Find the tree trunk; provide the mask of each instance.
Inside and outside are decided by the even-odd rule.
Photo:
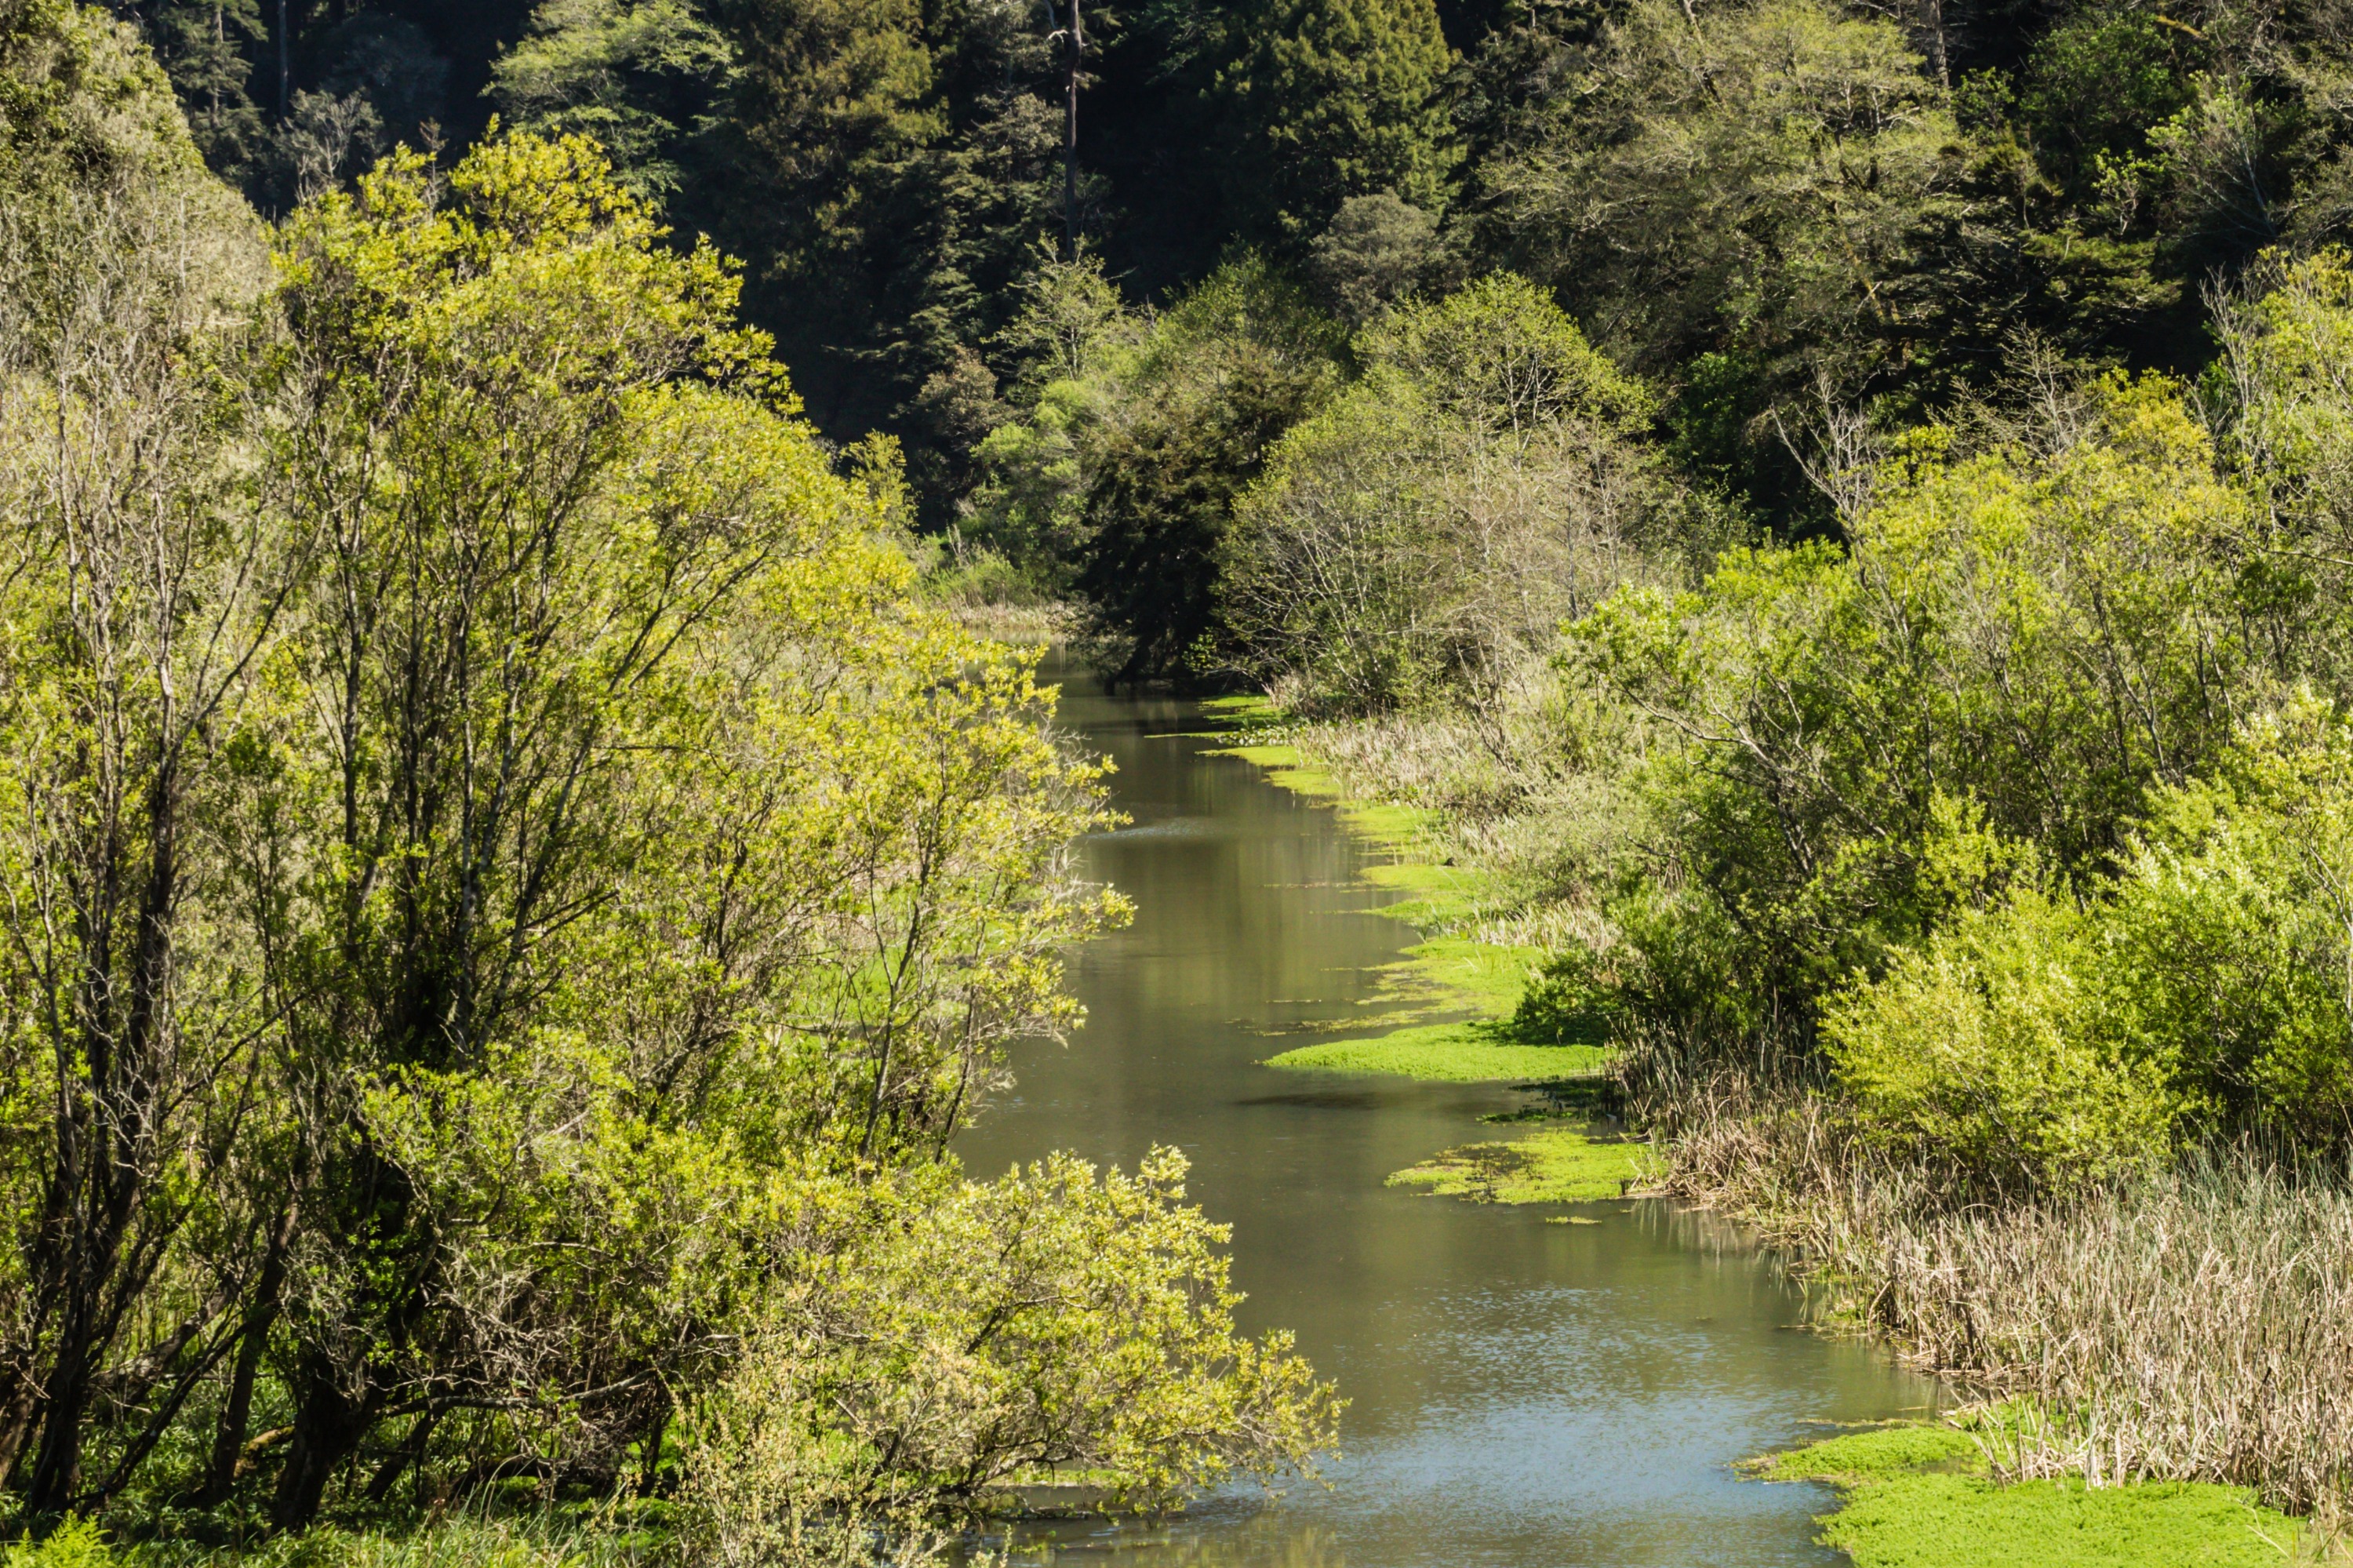
[[[296,1531],[314,1520],[334,1472],[355,1454],[370,1423],[373,1396],[353,1397],[344,1388],[333,1363],[322,1352],[307,1348],[299,1355],[292,1386],[297,1406],[288,1452],[273,1499],[270,1518],[278,1528]]]
[[[278,1295],[284,1279],[285,1249],[291,1233],[291,1209],[272,1235],[242,1328],[228,1397],[217,1425],[206,1481],[200,1496],[200,1506],[213,1507],[227,1500],[232,1492],[249,1424],[253,1393],[260,1361],[279,1311]]]
[[[1071,16],[1066,40],[1066,83],[1065,207],[1066,260],[1077,260],[1080,228],[1077,189],[1078,105],[1084,38],[1080,0],[1070,0]]]
[[[1927,36],[1930,57],[1941,87],[1949,93],[1951,85],[1943,0],[1922,0],[1924,29]]]
[[[60,1118],[56,1181],[67,1191],[69,1234],[64,1241],[64,1306],[43,1401],[42,1433],[26,1495],[26,1509],[36,1518],[55,1517],[71,1507],[80,1470],[82,1432],[94,1382],[121,1317],[121,1303],[137,1297],[144,1278],[117,1279],[124,1244],[153,1174],[155,1122],[165,1086],[160,1063],[177,890],[175,772],[167,757],[159,766],[148,790],[147,863],[129,988],[117,1038],[110,1039],[112,1010],[104,999],[115,981],[103,964],[82,978],[91,994],[80,1088],[91,1107],[86,1126],[77,1118]]]

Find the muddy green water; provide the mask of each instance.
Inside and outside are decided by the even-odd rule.
[[[1090,1020],[1067,1048],[1044,1042],[1016,1052],[1017,1085],[959,1144],[969,1170],[989,1175],[1056,1147],[1128,1164],[1154,1143],[1177,1145],[1192,1159],[1191,1196],[1228,1224],[1246,1327],[1285,1326],[1351,1402],[1329,1488],[1293,1484],[1278,1501],[1239,1488],[1159,1525],[1072,1523],[1024,1535],[1057,1562],[1209,1568],[1565,1568],[1565,1564],[1761,1566],[1844,1562],[1811,1541],[1826,1492],[1736,1479],[1734,1461],[1807,1436],[1818,1422],[1870,1420],[1929,1407],[1936,1391],[1866,1347],[1802,1331],[1798,1296],[1718,1221],[1651,1202],[1509,1209],[1385,1189],[1383,1177],[1440,1149],[1498,1133],[1477,1118],[1519,1102],[1510,1089],[1278,1072],[1255,1064],[1292,1043],[1274,1033],[1345,1016],[1369,999],[1372,969],[1415,938],[1411,927],[1372,913],[1385,896],[1359,880],[1367,853],[1324,810],[1271,786],[1248,763],[1207,755],[1197,711],[1169,700],[1109,698],[1067,670],[1061,723],[1116,761],[1115,800],[1134,823],[1086,843],[1089,866],[1135,901],[1134,925],[1076,953],[1071,977]],[[1546,1224],[1569,1212],[1599,1224]]]

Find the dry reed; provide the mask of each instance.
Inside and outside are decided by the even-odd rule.
[[[2193,1158],[2170,1174],[2063,1201],[1970,1201],[1962,1177],[1889,1159],[1842,1128],[1829,1100],[1798,1085],[1761,1090],[1746,1078],[1724,1073],[1704,1083],[1649,1084],[1636,1097],[1667,1132],[1668,1189],[1756,1223],[1817,1287],[1819,1308],[1830,1321],[1883,1335],[1906,1359],[1986,1396],[2023,1400],[1994,1458],[2012,1477],[2079,1476],[2095,1486],[2145,1479],[2206,1480],[2251,1487],[2268,1503],[2341,1529],[2353,1499],[2353,1189],[2341,1171],[2287,1167],[2248,1148]]]
[[[1487,943],[1554,948],[1608,942],[1592,888],[1626,832],[1630,804],[1608,775],[1559,767],[1550,712],[1556,691],[1533,674],[1484,705],[1339,723],[1294,723],[1279,732],[1309,761],[1330,774],[1343,795],[1354,800],[1414,807],[1431,813],[1430,854],[1475,871],[1479,891],[1472,914],[1449,929]]]

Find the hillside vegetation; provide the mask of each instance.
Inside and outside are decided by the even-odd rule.
[[[1990,1481],[2184,1483],[2342,1529],[2353,1468],[2353,13],[2323,0],[1117,0],[133,1],[6,0],[0,12],[0,482],[8,575],[0,665],[0,1185],[17,1238],[0,1267],[0,1478],[28,1523],[99,1515],[115,1540],[219,1543],[331,1518],[365,1532],[506,1491],[660,1516],[649,1531],[744,1563],[922,1552],[1013,1475],[1073,1466],[1145,1504],[1327,1447],[1333,1399],[1282,1339],[1239,1336],[1216,1231],[1185,1204],[1174,1155],[1122,1174],[1061,1161],[975,1183],[944,1153],[1015,1038],[1070,1022],[1058,956],[1121,913],[1063,854],[1104,812],[1093,768],[1055,748],[1029,662],[961,628],[1053,622],[1117,683],[1269,698],[1294,747],[1351,796],[1421,811],[1480,894],[1437,934],[1541,948],[1510,1038],[1600,1050],[1669,1189],[1750,1216],[1822,1283],[1831,1316],[2022,1411]]]

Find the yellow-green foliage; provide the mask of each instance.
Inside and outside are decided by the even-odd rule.
[[[117,1561],[100,1529],[88,1520],[70,1516],[43,1539],[36,1542],[28,1536],[0,1550],[0,1568],[110,1568]]]
[[[2221,1111],[2264,1114],[2316,1140],[2337,1138],[2353,1097],[2353,1014],[2341,984],[2348,955],[2343,889],[2353,880],[2353,747],[2336,722],[2308,698],[2247,725],[2210,780],[2158,791],[2116,874],[2082,901],[2032,885],[2017,887],[1984,909],[1965,908],[1918,949],[1900,952],[1884,976],[1832,1000],[1824,1013],[1824,1040],[1861,1116],[1873,1128],[1989,1171],[2074,1185],[2163,1162],[2186,1122]]]
[[[177,195],[219,208],[229,207],[226,192],[204,178],[200,161],[167,79],[132,26],[72,0],[14,0],[0,25],[0,185],[12,187],[12,202],[29,199],[32,187],[60,207],[72,207],[96,189],[122,194],[160,178],[178,186]],[[11,238],[22,245],[29,225],[37,235],[45,217],[89,216],[12,211]]]
[[[1474,1144],[1450,1150],[1388,1177],[1390,1186],[1425,1186],[1432,1194],[1507,1203],[1570,1202],[1617,1197],[1662,1169],[1647,1145],[1621,1139],[1600,1139],[1570,1128],[1546,1128],[1518,1139]]]
[[[1879,1130],[1999,1170],[2073,1182],[2163,1160],[2185,1122],[2258,1115],[2322,1141],[2340,1139],[2353,1095],[2353,1012],[2343,989],[2353,753],[2327,709],[2342,701],[2281,679],[2308,677],[2341,692],[2344,651],[2328,547],[2349,516],[2342,366],[2353,337],[2353,273],[2330,251],[2284,269],[2263,298],[2229,313],[2225,325],[2242,408],[2226,457],[2264,507],[2216,477],[2205,438],[2162,385],[2106,382],[2087,406],[2094,423],[2051,458],[2002,451],[1948,463],[1932,441],[1916,448],[1862,526],[1857,562],[1941,632],[1943,660],[1963,670],[1998,652],[2003,677],[1984,714],[2017,715],[1983,755],[2017,747],[2012,763],[1990,770],[1956,756],[1941,787],[1967,789],[1977,837],[2000,847],[1972,875],[1937,876],[1935,823],[1914,859],[1915,910],[1936,931],[1825,1010],[1825,1038],[1865,1121]],[[2103,726],[2114,739],[2088,747],[2059,734],[2020,747],[2029,726],[2070,712],[2082,736]],[[1931,729],[1971,728],[1968,708],[1923,690]],[[2224,733],[2218,694],[2236,688],[2246,717]],[[2081,874],[2064,885],[2028,863],[2055,858]],[[2257,653],[2274,662],[2270,686],[2248,688]],[[2085,864],[2105,832],[2124,846]]]
[[[666,1537],[631,1532],[626,1525],[632,1510],[624,1510],[585,1517],[569,1510],[556,1518],[539,1511],[516,1519],[456,1519],[393,1531],[320,1526],[209,1551],[186,1540],[108,1542],[96,1526],[72,1518],[40,1542],[24,1541],[0,1550],[0,1568],[637,1568],[671,1550]]]
[[[1660,726],[1663,741],[1635,766],[1664,872],[1644,871],[1608,911],[1621,940],[1608,955],[1624,1001],[1637,1016],[1694,1038],[1736,1038],[1880,970],[1963,908],[1996,900],[2028,870],[2013,851],[2031,844],[2042,875],[2095,874],[2158,784],[2211,763],[2231,742],[2233,691],[2255,673],[2226,559],[2250,522],[2245,498],[2216,476],[2211,440],[2169,382],[2110,378],[2087,389],[2063,440],[2042,448],[2003,444],[1956,458],[1948,432],[1917,433],[1885,469],[1847,552],[1818,546],[1727,552],[1702,590],[1678,595],[1630,589],[1570,630],[1577,668]],[[1953,853],[1956,839],[2010,847],[1964,867]]]
[[[2120,1030],[2145,1056],[2168,1064],[2182,1094],[2240,1114],[2258,1110],[2316,1141],[2341,1138],[2353,1107],[2353,1002],[2344,980],[2353,956],[2347,888],[2353,885],[2353,737],[2307,694],[2277,713],[2250,722],[2211,780],[2164,792],[2129,848],[2115,886],[2099,909],[2107,944],[2105,972]]]
[[[2274,273],[2269,288],[2252,302],[2225,307],[2220,325],[2229,367],[2242,397],[2239,420],[2231,431],[2228,451],[2238,472],[2270,503],[2283,535],[2276,542],[2292,547],[2337,536],[2353,513],[2353,396],[2349,396],[2343,367],[2353,359],[2353,259],[2333,247]],[[2295,608],[2308,637],[2331,617],[2330,595],[2339,588],[2341,565],[2328,556],[2298,552],[2264,560],[2265,587]],[[2316,637],[2299,652],[2318,674],[2344,657],[2340,620],[2335,636]]]
[[[1116,897],[1071,880],[1060,845],[1101,820],[1098,769],[1055,748],[1029,658],[971,638],[912,601],[909,567],[887,541],[886,498],[834,472],[755,335],[734,324],[735,271],[707,247],[675,252],[587,143],[513,136],[474,152],[439,185],[420,159],[401,157],[300,215],[281,238],[287,293],[320,368],[325,461],[303,470],[324,513],[343,494],[348,530],[304,615],[285,678],[312,683],[292,712],[333,711],[362,747],[399,762],[353,782],[298,726],[270,782],[275,858],[315,869],[285,903],[289,1033],[299,1044],[338,1037],[358,1137],[406,1176],[410,1221],[442,1240],[445,1308],[492,1336],[524,1333],[502,1280],[532,1279],[535,1387],[593,1379],[603,1357],[675,1356],[682,1323],[718,1332],[801,1255],[792,1228],[835,1171],[934,1156],[991,1080],[1002,1042],[1075,1018],[1058,984],[1062,948],[1118,913]],[[430,966],[450,961],[480,994],[459,1039],[409,1034],[399,1000]],[[447,830],[416,821],[388,791],[420,774],[469,812]],[[376,625],[424,628],[433,680],[420,684],[405,641],[367,637]],[[326,1251],[313,1265],[330,1280],[363,1262]]]
[[[2075,1185],[2154,1164],[2168,1154],[2179,1105],[2167,1064],[2134,1054],[2104,1023],[2095,970],[2101,960],[2089,923],[2072,903],[2030,887],[1989,913],[1966,912],[1924,950],[1901,952],[1884,979],[1831,1003],[1823,1021],[1824,1040],[1860,1114],[1875,1127],[1989,1173]]]
[[[976,1509],[995,1484],[1047,1465],[1093,1471],[1117,1505],[1160,1506],[1198,1493],[1236,1467],[1264,1476],[1330,1447],[1338,1404],[1279,1331],[1253,1340],[1235,1333],[1227,1262],[1216,1249],[1229,1234],[1182,1203],[1186,1160],[1173,1150],[1155,1150],[1131,1177],[1058,1155],[990,1182],[960,1181],[858,1224],[837,1256],[790,1281],[773,1301],[744,1361],[702,1413],[688,1490],[724,1560],[758,1560],[782,1543],[855,1539],[944,1493]]]
[[[512,1520],[451,1520],[407,1530],[383,1531],[321,1526],[210,1551],[187,1542],[111,1542],[90,1520],[71,1517],[38,1542],[26,1539],[0,1547],[0,1568],[634,1568],[662,1549],[650,1536],[631,1534],[611,1516],[593,1521],[560,1522],[543,1516]]]

